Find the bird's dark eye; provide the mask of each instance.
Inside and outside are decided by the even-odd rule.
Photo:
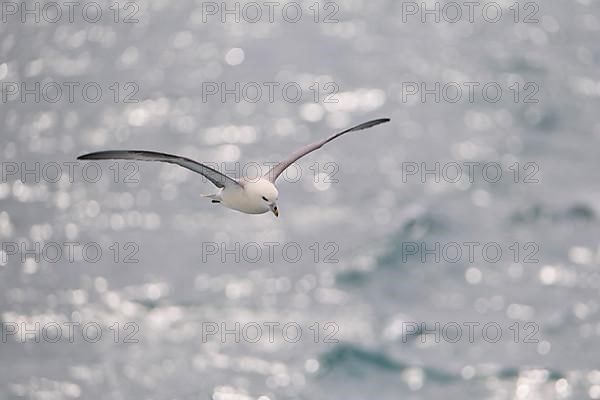
[[[264,196],[262,196],[262,198],[263,200],[268,202],[269,200]]]

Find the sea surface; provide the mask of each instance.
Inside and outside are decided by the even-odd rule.
[[[435,2],[423,4],[435,14],[423,13],[418,2],[358,1],[276,3],[272,14],[264,3],[151,0],[119,3],[100,1],[76,3],[71,20],[67,7],[32,1],[22,22],[24,2],[4,7],[0,27],[0,161],[0,322],[0,399],[304,400],[421,399],[600,399],[600,283],[600,101],[600,2],[594,0],[526,2],[500,1],[478,3],[471,16],[464,5],[457,20],[452,4]],[[107,149],[145,149],[185,155],[237,176],[267,167],[304,144],[365,120],[389,116],[391,123],[341,138],[300,161],[278,184],[280,217],[243,215],[201,198],[215,188],[200,176],[169,164],[75,161],[78,154]]]

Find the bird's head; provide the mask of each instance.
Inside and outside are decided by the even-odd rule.
[[[279,211],[277,203],[278,197],[278,191],[276,187],[269,181],[265,179],[261,179],[258,181],[253,183],[247,190],[249,189],[254,199],[262,204],[266,207],[265,210],[270,210],[275,216],[279,217]]]

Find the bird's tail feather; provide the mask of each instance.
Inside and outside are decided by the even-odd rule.
[[[217,203],[221,202],[221,195],[218,193],[214,193],[216,194],[205,194],[201,196],[212,200],[213,203]]]

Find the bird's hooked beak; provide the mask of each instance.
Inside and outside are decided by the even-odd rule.
[[[270,208],[274,215],[277,217],[279,216],[279,212],[278,207],[276,203],[274,203],[270,205]]]

